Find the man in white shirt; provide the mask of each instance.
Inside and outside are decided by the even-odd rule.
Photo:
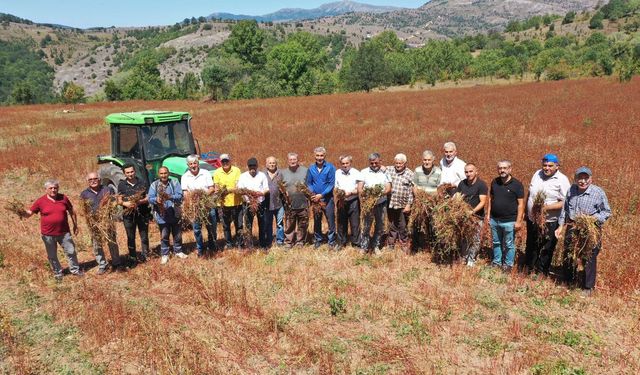
[[[362,176],[359,170],[352,168],[352,155],[340,156],[340,167],[335,174],[336,190],[344,192],[344,196],[340,201],[336,200],[337,212],[337,225],[338,249],[347,245],[347,236],[349,225],[351,228],[351,235],[349,238],[352,246],[358,246],[360,231],[360,206],[358,198],[358,186],[362,184]]]
[[[525,261],[529,271],[541,272],[545,275],[549,273],[555,247],[557,243],[555,232],[558,226],[558,220],[568,192],[571,185],[568,178],[559,170],[559,158],[554,154],[545,154],[542,159],[542,168],[535,172],[530,183],[527,198],[527,243],[525,255]],[[541,208],[541,214],[545,216],[545,224],[543,229],[539,227],[534,214],[534,200],[540,191],[544,196],[544,203]]]
[[[196,190],[202,190],[210,195],[214,193],[213,180],[210,172],[199,167],[199,156],[194,154],[187,157],[187,161],[188,169],[182,177],[180,182],[184,195],[184,200],[189,199],[189,194]],[[216,241],[217,237],[216,229],[216,222],[217,218],[216,209],[214,208],[210,210],[209,218],[209,222],[204,223],[207,229],[208,235],[208,249],[212,251],[217,251]],[[206,249],[203,242],[202,229],[202,223],[196,220],[193,224],[194,238],[195,236],[198,257],[203,257],[206,253]],[[180,256],[180,253],[175,255],[181,258],[187,255]]]
[[[453,187],[447,189],[447,193],[452,196],[455,192],[455,190],[459,183],[466,178],[464,169],[466,164],[465,162],[457,157],[457,148],[454,142],[446,142],[443,147],[444,155],[440,162],[441,170],[441,177],[439,185],[452,185]]]
[[[369,243],[373,244],[374,251],[378,254],[382,248],[380,242],[384,228],[384,218],[387,196],[391,190],[391,181],[389,177],[381,168],[381,156],[377,153],[371,153],[368,158],[370,167],[366,168],[361,171],[362,181],[358,188],[361,196],[365,188],[369,188],[378,185],[383,186],[383,194],[378,200],[372,212],[365,214],[361,237],[361,249],[365,252],[369,250]],[[370,236],[371,225],[375,219],[374,235]]]
[[[255,192],[256,198],[259,206],[251,208],[250,198],[247,194],[243,195],[243,205],[244,229],[246,232],[246,238],[249,243],[244,242],[244,246],[252,247],[253,240],[252,239],[253,218],[257,216],[259,235],[259,245],[263,248],[267,248],[265,228],[264,222],[265,218],[265,194],[269,194],[269,186],[267,178],[265,174],[258,170],[258,163],[257,159],[252,157],[247,161],[248,170],[242,173],[239,178],[237,185],[237,189],[246,189]]]

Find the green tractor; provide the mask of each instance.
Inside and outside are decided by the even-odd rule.
[[[168,167],[171,178],[178,179],[187,171],[186,156],[193,154],[198,154],[190,123],[191,117],[188,112],[154,111],[109,114],[106,118],[106,122],[110,125],[111,133],[111,155],[98,155],[99,176],[103,185],[111,185],[117,191],[118,182],[125,178],[121,168],[126,164],[132,164],[136,170],[137,178],[142,178],[149,184],[157,178],[157,171],[162,166]],[[213,171],[217,162],[215,153],[208,153],[208,162],[200,160],[201,168]]]

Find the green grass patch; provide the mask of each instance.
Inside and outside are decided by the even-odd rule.
[[[493,295],[486,292],[479,293],[476,297],[477,302],[486,308],[491,310],[495,310],[499,309],[502,305],[500,301]]]
[[[401,312],[392,322],[392,327],[396,330],[396,335],[398,338],[413,337],[419,344],[430,343],[432,338],[428,331],[427,326],[422,321],[423,314],[417,309],[412,309]]]
[[[581,368],[572,366],[563,360],[555,360],[557,361],[552,361],[540,363],[535,365],[530,368],[530,373],[533,375],[586,375],[585,370]]]

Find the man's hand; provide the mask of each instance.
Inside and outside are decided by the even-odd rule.
[[[518,231],[523,228],[523,225],[522,220],[517,220],[514,227],[516,231]]]
[[[563,232],[563,226],[561,225],[554,232],[557,239],[562,238]]]
[[[411,211],[411,207],[410,205],[406,205],[404,209],[403,208],[403,213],[410,213]]]
[[[314,202],[319,202],[322,198],[322,194],[316,194],[310,198]]]
[[[76,223],[74,222],[72,226],[72,230],[74,235],[78,235],[79,231],[79,229]]]

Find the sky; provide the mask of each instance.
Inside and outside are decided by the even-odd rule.
[[[108,1],[102,0],[0,0],[0,13],[7,13],[39,23],[49,23],[81,28],[117,26],[115,27],[134,26],[171,25],[181,21],[186,18],[205,16],[218,12],[253,15],[261,15],[273,12],[283,8],[301,8],[310,9],[336,0],[211,0],[112,0]],[[412,8],[416,8],[424,4],[428,0],[356,0],[362,3]]]

